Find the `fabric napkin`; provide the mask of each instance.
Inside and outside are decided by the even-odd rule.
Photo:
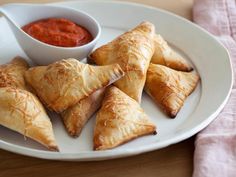
[[[194,164],[194,170],[193,177],[236,177],[236,82],[234,82],[233,89],[229,100],[225,107],[215,120],[206,128],[201,132],[197,136],[195,143]],[[194,22],[201,26],[214,35],[228,50],[231,56],[231,60],[234,66],[236,66],[236,4],[235,0],[195,0],[193,8],[193,16]],[[221,82],[219,79],[219,85]],[[235,72],[234,77],[235,79]]]

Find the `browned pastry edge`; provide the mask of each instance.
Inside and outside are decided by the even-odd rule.
[[[112,149],[119,146],[127,143],[137,138],[142,137],[148,135],[152,135],[150,134],[156,135],[157,134],[157,130],[155,128],[154,132],[153,130],[144,134],[135,136],[118,144],[117,143],[115,147],[105,148],[107,149],[100,148],[101,145],[96,144],[94,143],[93,151],[94,150],[99,151]]]

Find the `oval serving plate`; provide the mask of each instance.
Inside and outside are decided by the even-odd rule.
[[[95,121],[95,116],[93,116],[83,130],[79,138],[75,139],[69,137],[63,126],[59,117],[51,113],[49,115],[52,121],[54,130],[58,144],[61,152],[52,152],[48,151],[35,142],[29,139],[25,141],[23,136],[0,126],[0,148],[17,153],[30,156],[47,159],[70,160],[82,161],[85,160],[101,160],[129,156],[162,148],[181,141],[190,137],[206,127],[218,114],[222,109],[228,98],[232,87],[233,79],[231,63],[227,50],[211,35],[203,29],[184,19],[166,11],[138,4],[122,2],[96,1],[81,1],[79,2],[69,2],[57,3],[56,5],[71,7],[88,13],[97,19],[102,27],[102,34],[96,47],[105,43],[145,20],[152,22],[156,27],[157,32],[161,34],[174,48],[187,57],[201,76],[201,81],[195,91],[190,95],[176,118],[172,119],[168,118],[154,103],[145,93],[143,93],[142,102],[142,106],[151,119],[157,126],[158,134],[154,136],[145,136],[110,150],[96,152],[92,150],[93,128]],[[5,63],[16,55],[26,56],[17,43],[4,18],[0,18],[0,64]]]

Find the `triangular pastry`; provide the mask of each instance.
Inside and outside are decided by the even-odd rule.
[[[53,63],[47,66],[40,66],[31,68],[26,72],[25,76],[26,80],[32,87],[40,98],[47,106],[49,108],[59,113],[65,110],[69,107],[74,105],[82,99],[88,96],[97,90],[106,86],[121,78],[124,74],[124,73],[118,64],[116,64],[105,66],[93,66],[86,64],[82,63],[75,59],[66,59]]]
[[[151,63],[148,69],[146,82],[145,87],[145,91],[153,98],[155,102],[161,106],[163,110],[167,113],[167,115],[173,118],[176,117],[177,114],[183,105],[185,100],[193,91],[197,85],[197,84],[199,80],[199,76],[195,73],[191,72],[183,72],[174,70],[162,65],[152,64]]]
[[[150,121],[148,117],[140,106],[135,100],[131,98],[119,89],[114,86],[107,89],[102,105],[102,106],[97,115],[94,133],[94,150],[101,150],[110,149],[129,141],[140,136],[151,134],[155,133],[156,128],[154,124]]]
[[[24,78],[24,73],[28,68],[29,67],[27,63],[23,58],[19,57],[16,57],[8,63],[3,65],[0,65],[0,87],[5,87],[9,86],[17,88],[26,89]]]
[[[39,101],[38,98],[25,89],[27,89],[25,84],[24,77],[24,72],[28,69],[28,65],[26,61],[19,57],[17,57],[10,62],[10,63],[0,66],[0,125],[4,126],[10,129],[18,132],[37,141],[45,146],[51,150],[58,150],[53,131],[51,123],[42,105]]]
[[[81,100],[76,104],[75,105],[70,107],[61,113],[62,118],[65,126],[68,132],[71,136],[76,137],[80,134],[82,129],[91,116],[96,112],[101,105],[103,97],[104,97],[105,89],[106,88],[103,88],[96,91],[89,96]]]
[[[0,125],[1,125],[15,131],[20,133],[42,144],[51,150],[58,150],[58,149],[53,132],[52,125],[42,105],[39,101],[34,95],[29,92],[25,90],[9,87],[0,88]]]
[[[152,57],[151,62],[155,64],[159,64],[164,65],[173,69],[181,71],[185,71],[189,72],[189,71],[193,70],[193,69],[187,61],[179,54],[172,49],[162,37],[161,35],[155,35],[154,40],[155,47],[155,51]]]
[[[122,69],[125,71],[126,75],[121,79],[114,83],[115,87],[116,86],[132,98],[139,102],[141,101],[141,97],[146,78],[146,73],[149,63],[154,52],[154,44],[153,40],[155,32],[155,28],[154,25],[148,22],[143,22],[135,28],[123,34],[107,44],[100,47],[93,52],[90,56],[91,59],[95,61],[96,64],[101,65],[105,65],[113,63],[119,63]]]

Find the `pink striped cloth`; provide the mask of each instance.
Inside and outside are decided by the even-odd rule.
[[[195,143],[194,164],[194,168],[193,177],[236,177],[236,83],[235,81],[233,88],[230,99],[227,104],[223,110],[219,115],[208,127],[198,134]],[[193,8],[193,16],[194,22],[198,24],[216,36],[217,39],[229,50],[231,57],[232,62],[235,67],[236,65],[236,4],[235,0],[195,0]]]

